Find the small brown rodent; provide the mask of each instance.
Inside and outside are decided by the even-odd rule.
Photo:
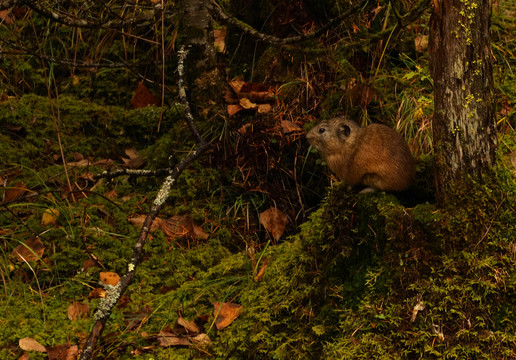
[[[343,117],[336,117],[331,119],[322,121],[307,133],[307,139],[312,146],[321,152],[330,168],[342,181],[351,186],[360,184],[380,190],[393,191],[402,191],[407,189],[413,184],[415,177],[415,167],[413,158],[406,142],[396,131],[384,125],[374,124],[362,128],[355,122]]]

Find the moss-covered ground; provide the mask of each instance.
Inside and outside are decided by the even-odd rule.
[[[500,166],[479,183],[467,178],[457,188],[456,202],[443,209],[429,203],[402,206],[403,197],[383,193],[357,194],[338,184],[329,189],[317,210],[289,237],[278,243],[263,243],[252,256],[242,247],[267,238],[263,230],[253,235],[237,229],[243,214],[226,194],[230,175],[196,163],[182,175],[162,216],[188,213],[211,236],[205,241],[187,237],[172,239],[157,231],[152,234],[135,281],[113,313],[100,346],[99,355],[114,358],[271,358],[291,359],[320,358],[437,358],[512,358],[516,356],[516,246],[516,186],[507,156],[500,154]],[[69,175],[76,187],[75,198],[69,193],[57,146],[44,141],[55,138],[48,99],[31,95],[1,104],[4,123],[23,128],[26,134],[14,136],[9,130],[1,134],[7,161],[2,172],[11,184],[23,181],[30,192],[6,205],[0,215],[2,226],[2,307],[0,339],[2,359],[19,358],[18,340],[29,336],[50,347],[65,343],[81,343],[92,319],[68,320],[67,309],[74,301],[88,303],[93,310],[99,299],[87,299],[97,284],[101,270],[123,274],[139,229],[126,220],[133,215],[146,213],[160,180],[121,178],[109,183],[84,179],[84,174],[101,171],[106,165],[70,167]],[[168,135],[154,141],[132,129],[158,117],[156,109],[131,110],[97,105],[67,97],[60,102],[62,142],[68,153],[90,154],[93,159],[116,158],[126,146],[147,147],[143,153],[148,163],[168,161],[153,155],[162,144],[181,137],[173,134],[185,131],[182,120],[167,128]],[[211,339],[211,344],[184,348],[156,346],[156,336],[165,329],[173,328],[179,316],[197,321]],[[242,305],[243,313],[224,330],[215,330],[212,302],[232,302]],[[22,262],[13,255],[13,248],[37,234],[45,249],[39,260]],[[42,225],[42,215],[47,208],[59,209],[58,222]],[[84,262],[94,256],[97,265],[84,270]],[[173,149],[185,148],[184,140],[173,140]],[[502,139],[507,145],[515,142],[514,132]],[[166,113],[171,124],[181,112]],[[260,277],[255,276],[262,267],[266,269]],[[32,352],[31,358],[45,357]],[[81,195],[80,188],[90,189]],[[129,354],[140,351],[138,357]]]
[[[166,219],[188,215],[209,237],[189,233],[176,236],[157,230],[150,234],[136,278],[116,307],[94,352],[98,359],[516,359],[516,187],[514,161],[516,88],[512,7],[502,2],[494,12],[492,28],[499,132],[498,165],[479,179],[458,179],[450,204],[438,208],[433,198],[432,138],[429,124],[434,106],[426,52],[414,49],[414,37],[428,35],[428,13],[383,47],[361,41],[395,19],[385,15],[386,2],[377,18],[356,17],[341,26],[356,30],[353,36],[331,31],[323,40],[281,48],[244,41],[235,30],[227,37],[228,55],[220,65],[231,75],[279,89],[271,114],[244,112],[228,118],[220,98],[192,105],[200,132],[214,146],[201,158],[182,173],[159,217]],[[126,69],[89,69],[43,68],[34,58],[2,57],[0,77],[3,95],[0,102],[0,359],[47,359],[50,355],[21,348],[19,339],[30,338],[50,349],[63,344],[82,345],[93,323],[92,315],[100,300],[95,294],[101,272],[124,274],[140,229],[129,221],[147,213],[163,178],[122,176],[109,181],[94,178],[94,174],[122,167],[129,148],[137,150],[147,169],[159,169],[178,162],[195,147],[180,104],[174,104],[175,88],[167,92],[167,106],[130,109],[130,95],[140,78]],[[379,192],[360,194],[337,182],[299,133],[284,131],[282,120],[308,129],[314,120],[343,111],[359,122],[383,122],[403,133],[417,159],[417,187],[402,195]],[[96,45],[87,30],[70,35],[66,27],[49,28],[35,13],[32,24],[18,22],[20,34],[28,35],[33,27],[47,29],[42,48],[64,55],[68,39],[80,39],[75,52],[90,51],[89,40],[110,62],[130,49],[113,34],[100,32]],[[247,13],[233,0],[228,8],[251,24],[268,23],[264,30],[280,35],[287,31],[280,15],[267,22],[271,11],[280,5],[264,2],[263,12]],[[281,10],[303,24],[307,12],[319,23],[328,14],[337,15],[343,2],[303,1],[305,8]],[[260,214],[274,205],[288,217],[286,229],[279,239],[273,239],[259,222]],[[241,305],[239,316],[220,329],[213,302]],[[201,332],[211,340],[164,347],[164,332],[187,340]],[[90,311],[75,318],[69,314],[74,302],[89,305]],[[136,48],[135,59],[154,53],[150,42]],[[5,39],[18,36],[4,23],[0,30]],[[184,319],[195,322],[199,331],[186,330]],[[156,67],[144,73],[151,77],[163,74]],[[168,74],[175,73],[174,61],[168,61]],[[167,86],[174,88],[174,79],[167,79]],[[142,37],[148,33],[127,29]]]

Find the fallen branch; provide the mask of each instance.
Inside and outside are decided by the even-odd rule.
[[[186,97],[183,80],[184,74],[184,60],[188,52],[182,46],[178,53],[179,55],[178,68],[179,80],[178,85],[180,94],[184,106],[187,121],[198,143],[194,150],[176,166],[172,169],[162,185],[145,220],[134,248],[133,255],[128,265],[127,272],[116,286],[105,285],[106,291],[106,297],[102,299],[94,316],[95,322],[82,352],[80,359],[87,360],[91,358],[97,341],[101,335],[106,323],[119,299],[131,283],[135,275],[135,271],[142,259],[143,253],[143,249],[153,222],[162,208],[169,196],[171,188],[181,173],[209,147],[209,143],[205,142],[199,134],[195,126]]]
[[[166,168],[154,170],[136,169],[131,169],[123,168],[118,170],[110,171],[104,171],[101,173],[95,174],[93,177],[94,180],[102,178],[108,180],[121,176],[127,175],[132,176],[142,177],[147,176],[160,176],[172,173],[172,168]]]

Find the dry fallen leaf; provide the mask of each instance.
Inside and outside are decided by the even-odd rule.
[[[206,240],[209,236],[202,228],[194,223],[192,217],[189,215],[176,215],[166,219],[156,217],[151,227],[151,233],[157,229],[161,230],[169,237],[175,238],[185,236],[190,236],[195,239],[200,240]],[[140,215],[128,219],[132,224],[141,227],[143,224],[146,217],[145,215]]]
[[[304,130],[298,125],[293,122],[287,120],[283,120],[281,121],[281,125],[283,132],[283,133],[287,134],[293,132],[300,132]]]
[[[234,92],[238,94],[245,83],[243,80],[237,78],[228,82]]]
[[[67,166],[72,167],[83,167],[92,165],[92,163],[91,161],[87,159],[83,159],[83,160],[73,162],[69,162],[68,161]]]
[[[207,344],[211,343],[211,340],[207,334],[203,333],[192,337],[189,337],[189,340],[194,344]]]
[[[108,285],[115,286],[119,283],[120,279],[120,277],[117,273],[111,272],[100,272],[100,280],[104,285]]]
[[[23,244],[18,245],[13,249],[12,254],[18,260],[23,262],[26,261],[36,261],[40,259],[43,255],[45,247],[38,237],[34,237],[29,239]]]
[[[157,339],[158,341],[159,346],[163,347],[174,346],[190,346],[191,344],[187,337],[179,336],[165,331],[161,331],[159,334]]]
[[[145,161],[141,156],[137,150],[133,148],[130,148],[125,150],[125,152],[128,157],[128,158],[121,157],[123,158],[121,158],[124,163],[124,167],[131,169],[137,169],[142,167],[145,163]]]
[[[44,226],[52,225],[56,225],[60,213],[58,209],[54,208],[48,208],[43,212],[41,221],[41,225]]]
[[[237,131],[241,136],[245,136],[251,133],[253,128],[251,123],[246,123],[237,130]]]
[[[105,290],[101,288],[97,288],[90,292],[89,296],[88,294],[88,299],[93,299],[104,298],[106,295],[106,290]]]
[[[234,303],[227,303],[213,302],[214,310],[215,324],[218,330],[224,329],[232,323],[243,311],[241,305]]]
[[[266,113],[271,111],[272,107],[270,103],[275,101],[275,90],[264,84],[254,83],[247,83],[239,79],[235,79],[228,82],[233,91],[226,89],[224,95],[224,99],[226,103],[229,116],[232,116],[244,109],[253,110],[257,111],[259,113]]]
[[[78,353],[78,346],[73,344],[62,344],[48,349],[48,360],[76,360]]]
[[[264,227],[268,231],[272,234],[274,240],[278,241],[284,233],[288,220],[287,216],[281,211],[275,207],[272,207],[265,211],[260,214],[260,222]]]
[[[37,341],[35,339],[28,337],[19,340],[19,346],[22,350],[27,351],[46,352],[46,348]]]
[[[240,111],[243,110],[243,107],[237,104],[233,105],[227,105],[227,108],[228,114],[230,117],[234,115]]]
[[[149,106],[159,106],[160,103],[157,97],[144,85],[143,81],[140,81],[136,90],[132,98],[131,103],[133,109],[146,107]]]
[[[28,190],[24,182],[20,181],[13,186],[9,188],[5,191],[4,196],[3,202],[9,202],[14,200],[24,195]]]
[[[132,224],[139,227],[142,227],[147,216],[145,215],[139,215],[127,219]],[[150,231],[151,232],[161,228],[161,221],[163,221],[163,219],[156,217],[152,224]]]
[[[209,234],[205,232],[202,228],[194,223],[193,226],[192,236],[194,239],[201,240],[206,240],[209,238]]]
[[[257,109],[259,114],[267,113],[272,111],[272,106],[269,104],[258,104],[258,105]]]
[[[245,109],[252,109],[257,108],[257,104],[252,102],[247,98],[241,98],[239,102],[240,106]]]
[[[198,327],[194,321],[189,321],[180,316],[177,321],[177,325],[178,324],[186,329],[188,332],[193,333],[199,333],[200,331],[199,327]]]
[[[510,155],[511,162],[514,167],[516,168],[516,151],[513,151]]]
[[[189,235],[198,240],[206,240],[209,236],[209,234],[205,233],[202,228],[195,224],[191,216],[189,215],[176,215],[168,219],[161,220],[161,228],[167,236],[171,236],[172,237]]]
[[[84,271],[90,268],[98,266],[97,262],[92,259],[93,258],[87,258],[83,263],[81,270]]]
[[[174,216],[168,219],[163,219],[160,223],[160,228],[167,236],[172,237],[178,237],[185,236],[189,234],[193,231],[193,221],[191,217],[185,216]]]
[[[90,306],[87,304],[83,304],[76,301],[75,301],[68,307],[67,312],[68,319],[74,321],[83,318],[88,318],[90,310]]]

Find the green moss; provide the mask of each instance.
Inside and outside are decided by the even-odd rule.
[[[516,228],[514,211],[503,199],[515,194],[514,180],[502,168],[495,177],[502,187],[489,191],[482,185],[471,183],[460,207],[456,204],[440,210],[429,204],[418,205],[413,210],[401,207],[395,197],[381,193],[355,196],[341,186],[332,189],[321,208],[310,216],[310,220],[301,226],[300,233],[285,243],[269,247],[263,255],[271,261],[262,279],[255,282],[252,277],[251,261],[239,254],[229,257],[168,296],[181,299],[181,308],[188,312],[210,311],[210,302],[229,299],[242,305],[245,311],[232,325],[221,331],[210,330],[213,343],[209,350],[218,358],[308,358],[316,352],[322,358],[350,358],[357,359],[414,357],[435,358],[492,357],[511,358],[516,340],[513,308],[516,278],[513,273],[516,258],[512,249]],[[414,308],[418,303],[425,304],[414,316]],[[482,192],[475,196],[475,188]]]

